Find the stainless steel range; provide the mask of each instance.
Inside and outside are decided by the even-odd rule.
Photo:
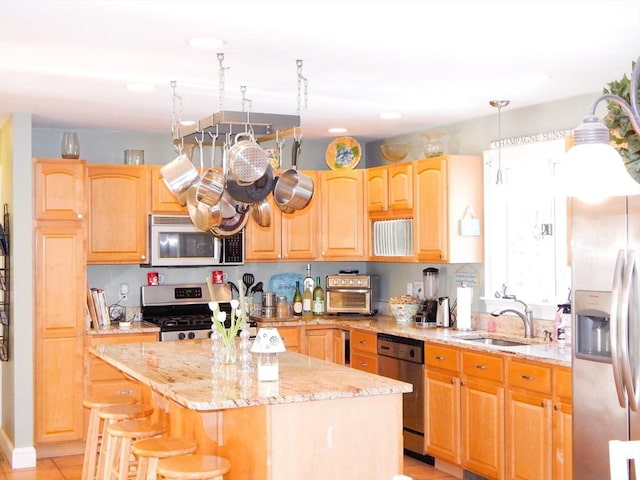
[[[210,295],[206,284],[182,284],[174,285],[141,286],[141,306],[142,320],[158,325],[160,329],[160,341],[209,338],[211,333],[211,310],[209,309]],[[230,302],[232,298],[231,287],[227,284],[213,284],[214,296],[219,303],[221,311],[226,311],[228,316],[227,328],[230,324],[229,314],[231,310]]]

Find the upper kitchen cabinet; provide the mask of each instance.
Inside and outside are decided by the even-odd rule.
[[[366,202],[368,215],[372,218],[403,216],[411,215],[413,208],[413,163],[402,163],[395,165],[371,168],[366,170],[367,198]]]
[[[181,206],[176,197],[166,186],[160,173],[162,166],[151,166],[150,171],[151,193],[151,211],[155,214],[159,213],[182,214],[186,214],[187,210],[186,206]]]
[[[149,198],[149,170],[143,166],[117,165],[89,165],[88,167],[89,225],[88,239],[89,243],[87,262],[91,264],[134,264],[147,263],[147,249]]]
[[[483,221],[483,178],[481,157],[452,155],[425,159],[414,162],[414,213],[416,220],[414,240],[417,261],[439,263],[481,263],[483,259],[484,242],[482,229]]]
[[[324,171],[320,173],[321,207],[321,259],[330,261],[357,260],[363,260],[366,254],[365,249],[367,235],[364,227],[365,223],[364,196],[364,173],[362,169],[356,170],[338,170]]]
[[[317,259],[318,243],[318,220],[320,205],[320,194],[317,187],[317,176],[315,171],[300,171],[312,178],[316,187],[313,198],[305,208],[289,214],[284,214],[275,203],[272,194],[268,196],[271,218],[271,225],[264,228],[251,219],[248,223],[246,229],[246,248],[245,261],[276,261],[289,260],[293,261],[312,260]]]
[[[34,170],[34,182],[35,200],[34,211],[36,220],[65,220],[82,221],[86,215],[86,209],[84,196],[85,164],[84,160],[52,159],[40,159],[35,159]]]

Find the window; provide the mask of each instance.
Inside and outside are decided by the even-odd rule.
[[[496,185],[498,162],[498,149],[484,152],[485,222],[485,286],[484,299],[488,312],[503,306],[505,301],[497,298],[504,293],[515,296],[532,307],[536,318],[552,319],[559,303],[567,302],[571,283],[570,270],[567,260],[567,225],[566,199],[554,196],[553,179],[554,166],[565,154],[565,140],[561,139],[507,148],[503,147],[500,153],[504,185]]]

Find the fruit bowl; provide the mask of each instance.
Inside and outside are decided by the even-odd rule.
[[[397,162],[402,160],[408,155],[411,145],[407,144],[384,144],[380,146],[380,148],[382,154],[385,159],[391,162]]]
[[[389,305],[392,313],[398,323],[409,323],[414,320],[419,308],[420,304],[410,303],[390,303]]]

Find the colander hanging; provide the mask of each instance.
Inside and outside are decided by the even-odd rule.
[[[237,181],[239,185],[249,185],[262,177],[265,173],[269,164],[269,158],[266,152],[254,140],[252,135],[248,132],[244,132],[236,135],[234,144],[230,149],[228,155],[228,164],[229,174]],[[243,137],[248,137],[248,139],[238,140]]]

